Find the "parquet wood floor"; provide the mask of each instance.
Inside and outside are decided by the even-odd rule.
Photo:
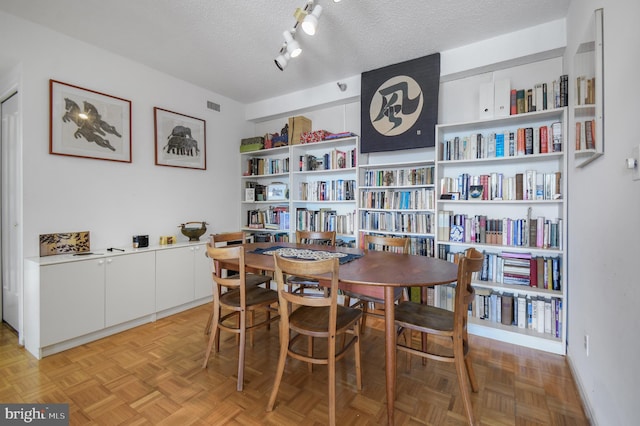
[[[302,425],[323,425],[327,423],[326,369],[317,365],[310,374],[304,364],[289,359],[274,411],[267,414],[265,408],[271,389],[278,357],[278,327],[256,330],[254,345],[247,348],[244,392],[236,392],[236,370],[237,354],[234,336],[222,334],[221,352],[211,358],[207,369],[201,369],[206,340],[203,331],[209,312],[208,304],[38,361],[18,345],[15,333],[4,324],[0,328],[0,401],[20,403],[69,403],[71,425]],[[482,425],[588,425],[569,367],[564,357],[472,336],[472,357],[480,389],[472,398],[476,415]],[[466,421],[453,366],[432,362],[424,366],[414,356],[411,371],[407,373],[407,358],[401,353],[398,357],[398,387],[395,417],[397,425],[465,425]],[[374,425],[386,423],[384,360],[382,322],[371,319],[363,339],[363,392],[356,392],[353,359],[349,357],[337,363],[337,418],[340,425]]]

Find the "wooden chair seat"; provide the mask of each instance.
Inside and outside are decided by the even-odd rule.
[[[398,338],[397,349],[410,355],[415,355],[425,359],[430,359],[454,364],[456,371],[462,401],[468,418],[469,424],[476,425],[467,379],[472,391],[477,392],[479,388],[475,376],[469,353],[469,345],[467,329],[468,313],[468,306],[474,296],[474,290],[471,284],[472,273],[482,270],[483,254],[471,247],[459,260],[457,281],[454,299],[454,312],[444,309],[408,301],[401,302],[395,309],[395,324],[398,328],[398,335],[404,335],[404,344]],[[412,346],[411,330],[420,332],[422,337],[420,349]],[[428,335],[434,335],[446,338],[440,340],[445,344],[431,345],[427,342]],[[407,366],[410,367],[410,358]],[[405,334],[408,330],[409,337]]]
[[[247,282],[247,288],[245,293],[247,309],[253,309],[272,304],[277,301],[277,293],[273,290],[255,286],[251,287]],[[232,290],[225,293],[220,296],[220,302],[226,306],[239,308],[241,305],[241,291],[236,289],[237,290]]]
[[[290,326],[291,330],[310,335],[314,337],[328,337],[330,310],[324,307],[309,307],[303,306],[292,313],[289,318]],[[345,332],[350,326],[362,316],[361,312],[357,310],[341,306],[337,306],[336,333],[340,334]]]

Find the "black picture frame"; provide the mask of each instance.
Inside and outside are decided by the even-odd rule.
[[[435,146],[435,127],[437,123],[440,76],[440,53],[430,55],[366,72],[361,75],[361,153],[402,150]]]

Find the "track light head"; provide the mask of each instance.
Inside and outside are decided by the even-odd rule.
[[[285,40],[287,51],[292,59],[298,56],[303,52],[299,44],[293,37],[291,31],[284,31],[283,36]]]
[[[312,12],[305,17],[301,25],[304,32],[309,35],[314,35],[316,32],[320,16],[322,12],[322,5],[317,5],[313,8]]]
[[[290,58],[290,54],[288,52],[284,52],[279,55],[278,56],[274,61],[279,70],[284,71],[287,65]]]

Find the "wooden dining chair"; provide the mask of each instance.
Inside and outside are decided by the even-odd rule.
[[[356,307],[362,309],[364,316],[361,322],[361,332],[364,332],[366,324],[366,317],[369,315],[381,318],[385,317],[383,312],[375,309],[375,303],[379,306],[384,305],[384,299],[366,295],[358,291],[360,289],[367,289],[365,285],[350,285],[350,290],[343,290],[345,306]],[[392,251],[397,253],[408,254],[409,250],[410,239],[405,237],[380,236],[368,234],[364,236],[364,249],[365,253],[372,249],[375,250]],[[401,288],[395,288],[395,300],[403,299],[408,301],[408,290]],[[355,303],[351,306],[351,299],[356,299]]]
[[[214,262],[228,261],[233,260],[238,262],[239,273],[228,277],[220,277],[214,274],[214,299],[212,328],[204,359],[203,368],[206,368],[211,351],[215,342],[215,352],[219,352],[219,336],[221,330],[239,335],[238,350],[238,368],[237,391],[243,391],[243,380],[246,336],[246,332],[261,326],[266,326],[279,317],[277,315],[269,316],[270,311],[276,309],[272,306],[278,303],[278,292],[255,285],[247,285],[247,278],[252,275],[245,272],[244,246],[240,245],[218,248],[214,247],[209,243],[207,249],[208,255]],[[247,315],[259,310],[265,311],[265,319],[259,322],[247,321]]]
[[[233,245],[243,244],[249,242],[249,237],[244,231],[238,231],[236,232],[231,232],[211,234],[210,244],[214,247],[225,247]],[[267,287],[271,280],[270,276],[265,275],[258,273],[247,273],[246,278],[246,286],[255,286],[263,284]],[[239,273],[236,271],[229,271],[220,267],[220,263],[214,260],[214,274],[219,277],[223,277]],[[209,334],[211,330],[212,321],[214,313],[214,305],[208,318],[204,331],[205,334]]]
[[[455,364],[461,397],[470,425],[476,425],[469,390],[467,384],[467,377],[473,392],[478,392],[478,387],[469,355],[469,345],[467,329],[468,306],[474,297],[474,290],[471,284],[472,273],[482,270],[483,254],[475,249],[469,248],[459,260],[458,267],[457,284],[455,290],[454,312],[444,309],[408,301],[401,302],[395,309],[395,321],[399,335],[408,331],[409,336],[405,336],[404,343],[398,339],[397,346],[398,350],[427,359],[431,359]],[[430,335],[445,337],[450,343],[443,345],[430,345],[426,338],[422,338],[422,349],[416,349],[412,347],[411,330],[419,331],[423,337]]]
[[[336,236],[336,231],[306,231],[296,230],[296,244],[318,244],[322,245],[335,246]],[[304,293],[304,289],[319,289],[319,281],[300,276],[291,276],[287,278],[287,283],[291,292],[297,292]]]
[[[280,354],[274,384],[266,411],[272,411],[283,375],[287,356],[312,364],[328,365],[329,425],[336,425],[336,380],[335,363],[346,355],[350,348],[354,347],[357,389],[362,390],[359,323],[363,313],[359,310],[337,305],[339,260],[335,258],[312,261],[291,260],[274,253],[275,271],[279,297],[280,323]],[[326,280],[330,283],[330,291],[326,293],[292,293],[285,290],[284,274],[317,276],[327,274]],[[313,349],[313,338],[326,338],[326,356],[317,356]],[[337,336],[348,336],[352,336],[341,345],[336,344]],[[303,344],[295,344],[306,335],[307,337],[306,352]]]

